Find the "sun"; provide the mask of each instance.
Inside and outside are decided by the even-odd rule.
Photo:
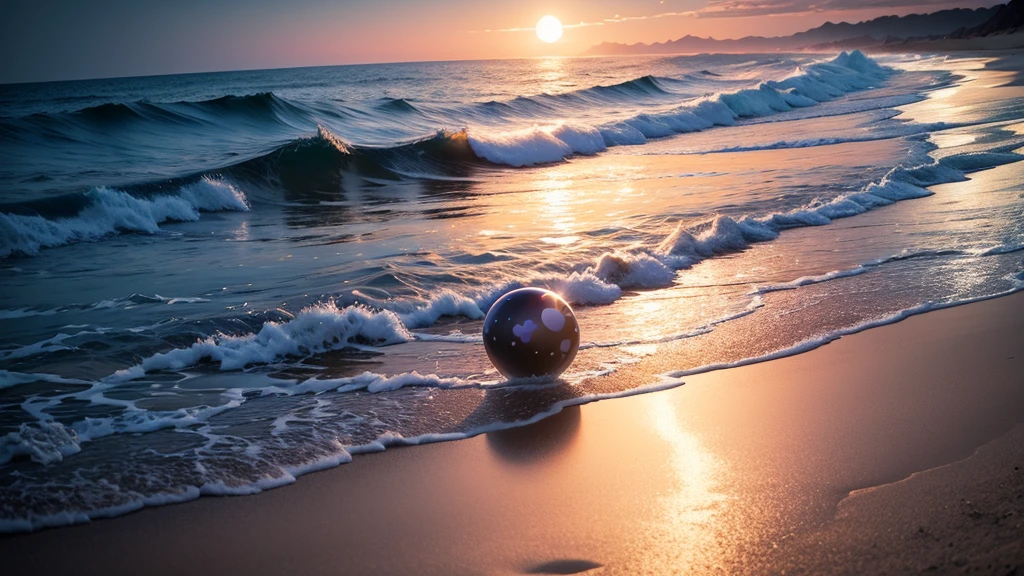
[[[562,35],[563,29],[561,22],[555,17],[550,15],[545,15],[537,22],[536,29],[536,33],[539,39],[548,43],[552,43],[560,39]]]

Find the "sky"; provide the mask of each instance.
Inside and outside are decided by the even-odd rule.
[[[579,54],[600,42],[662,42],[689,34],[724,39],[750,35],[781,36],[805,30],[829,21],[855,22],[889,14],[927,13],[946,8],[992,6],[1000,0],[962,0],[958,2],[923,0],[372,0],[293,0],[287,3],[269,0],[5,0],[0,10],[0,83],[26,82],[233,70],[383,62],[508,58]],[[567,25],[561,40],[550,45],[539,41],[532,29],[539,18],[550,13]]]

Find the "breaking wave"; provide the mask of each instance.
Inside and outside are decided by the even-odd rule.
[[[159,230],[159,225],[168,222],[198,221],[201,212],[226,211],[248,211],[250,206],[244,193],[227,181],[204,177],[179,189],[175,193],[144,198],[133,196],[127,192],[106,187],[93,189],[71,200],[82,207],[74,216],[50,218],[40,214],[10,213],[0,212],[0,259],[14,254],[33,255],[41,249],[85,241],[92,241],[123,232],[154,234]],[[58,198],[53,201],[60,204],[68,199]],[[64,210],[61,205],[54,210]]]

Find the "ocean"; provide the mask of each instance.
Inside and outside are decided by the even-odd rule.
[[[1010,81],[979,58],[907,55],[868,56],[854,53],[540,59],[344,66],[0,86],[0,533],[72,524],[207,495],[255,493],[387,447],[457,439],[536,421],[567,406],[683,385],[689,374],[797,353],[860,330],[935,309],[1024,289],[1024,101],[999,87]],[[493,370],[482,347],[481,320],[498,296],[522,285],[550,288],[571,302],[581,327],[581,348],[573,366],[556,382],[507,382]]]

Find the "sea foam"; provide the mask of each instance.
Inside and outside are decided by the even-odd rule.
[[[82,241],[92,241],[123,232],[153,234],[159,231],[159,225],[166,222],[198,221],[201,212],[226,211],[248,211],[250,206],[246,196],[235,186],[225,181],[205,177],[196,182],[183,186],[174,194],[140,198],[119,190],[103,187],[86,192],[87,205],[76,215],[69,218],[48,219],[43,216],[0,213],[0,259],[15,254],[36,254],[42,248],[54,247]]]
[[[237,370],[253,364],[265,364],[288,356],[299,357],[332,349],[363,343],[374,345],[391,344],[408,341],[413,338],[396,314],[390,311],[374,311],[361,306],[352,306],[340,309],[331,301],[302,310],[294,319],[284,322],[266,322],[257,334],[232,335],[222,334],[201,340],[187,348],[175,349],[146,358],[141,364],[117,372],[107,380],[117,381],[134,379],[154,370],[176,370],[195,365],[203,361],[218,362],[222,370]]]

